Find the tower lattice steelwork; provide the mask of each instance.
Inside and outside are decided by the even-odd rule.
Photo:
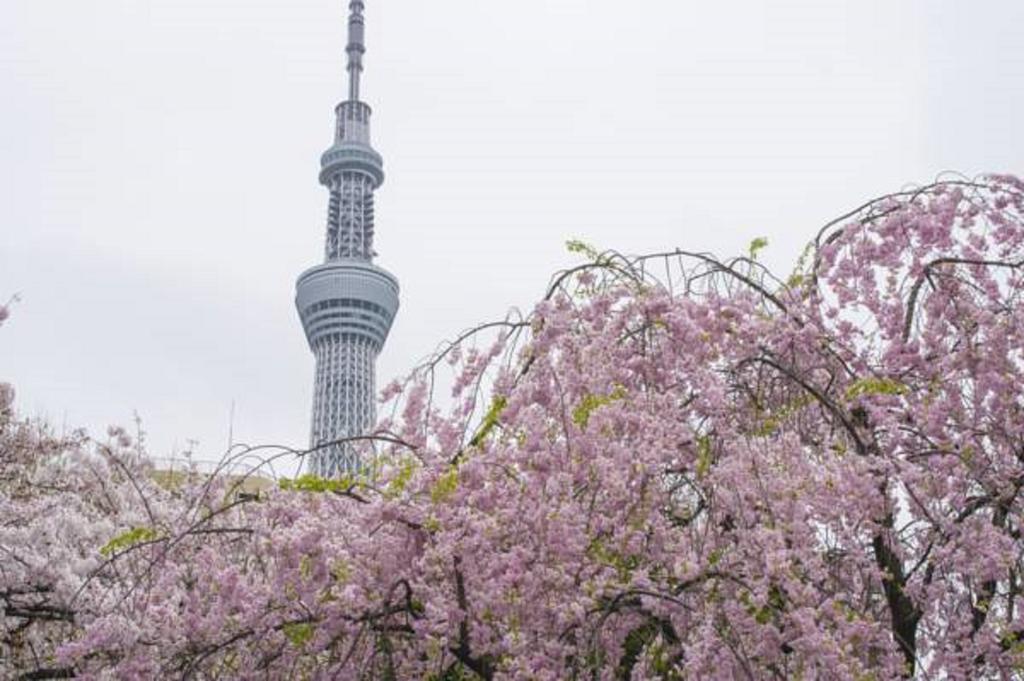
[[[370,107],[359,99],[364,45],[364,1],[351,0],[348,27],[348,99],[337,105],[334,144],[322,155],[319,179],[329,192],[324,263],[305,271],[297,280],[296,306],[316,363],[311,434],[311,445],[315,450],[308,464],[308,470],[325,478],[356,471],[362,466],[352,444],[337,441],[367,433],[375,423],[375,360],[385,342],[399,305],[397,278],[373,263],[374,192],[384,181],[382,157],[370,146]]]

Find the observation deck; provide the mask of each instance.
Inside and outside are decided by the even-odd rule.
[[[320,183],[329,187],[332,178],[343,172],[360,172],[370,177],[373,181],[373,189],[379,188],[384,181],[383,158],[370,146],[370,123],[371,107],[360,101],[344,101],[336,106],[336,124],[334,144],[322,154],[321,159]]]
[[[323,339],[338,336],[343,340],[366,339],[378,353],[386,340],[399,306],[399,285],[396,277],[382,268],[360,259],[337,259],[308,269],[299,276],[296,287],[296,306],[311,350]]]

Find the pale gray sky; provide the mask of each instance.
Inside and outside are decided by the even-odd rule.
[[[949,171],[1024,173],[1024,4],[1018,0],[691,2],[683,0],[446,0],[367,0],[368,41],[363,97],[375,108],[374,143],[384,156],[389,178],[377,196],[379,262],[402,280],[402,308],[378,368],[381,386],[459,330],[535,301],[553,271],[574,261],[562,244],[570,237],[633,253],[678,246],[734,255],[758,235],[770,238],[766,259],[780,270],[789,270],[804,242],[821,223],[872,196]],[[292,302],[295,276],[321,258],[327,195],[316,181],[319,154],[332,141],[332,107],[343,95],[344,0],[2,0],[0,19],[0,300],[16,292],[23,298],[0,334],[0,378],[15,383],[23,412],[98,431],[140,413],[157,456],[197,439],[202,458],[219,457],[234,399],[236,440],[305,444],[313,367]]]

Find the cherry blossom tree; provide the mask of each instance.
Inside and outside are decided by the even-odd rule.
[[[1007,175],[948,181],[875,199],[824,226],[789,277],[777,278],[757,261],[760,239],[746,256],[727,261],[681,250],[630,258],[572,243],[588,261],[559,275],[531,314],[479,328],[444,347],[406,381],[385,391],[393,413],[364,444],[368,469],[359,476],[328,480],[305,475],[258,494],[246,490],[244,474],[159,479],[137,439],[115,428],[106,442],[57,437],[13,418],[5,390],[0,428],[0,588],[3,670],[31,678],[213,677],[442,679],[1007,678],[1024,671],[1024,616],[1021,612],[1024,438],[1024,183]],[[303,453],[267,449],[267,460]]]

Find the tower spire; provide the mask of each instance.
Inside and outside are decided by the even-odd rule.
[[[394,276],[374,263],[374,194],[384,181],[383,160],[370,144],[370,106],[358,98],[364,46],[364,0],[349,0],[348,45],[349,98],[336,106],[334,143],[321,156],[320,182],[329,192],[323,264],[307,269],[299,278],[296,288],[296,307],[316,363],[309,470],[325,477],[360,472],[367,465],[350,439],[371,432],[376,419],[375,360],[383,348],[399,306],[399,282]]]
[[[363,12],[365,7],[363,0],[352,0],[349,6],[350,12],[348,22],[348,39],[346,50],[348,57],[347,69],[349,74],[349,101],[359,101],[360,77],[363,69],[362,62],[362,57],[365,52],[365,37]]]

